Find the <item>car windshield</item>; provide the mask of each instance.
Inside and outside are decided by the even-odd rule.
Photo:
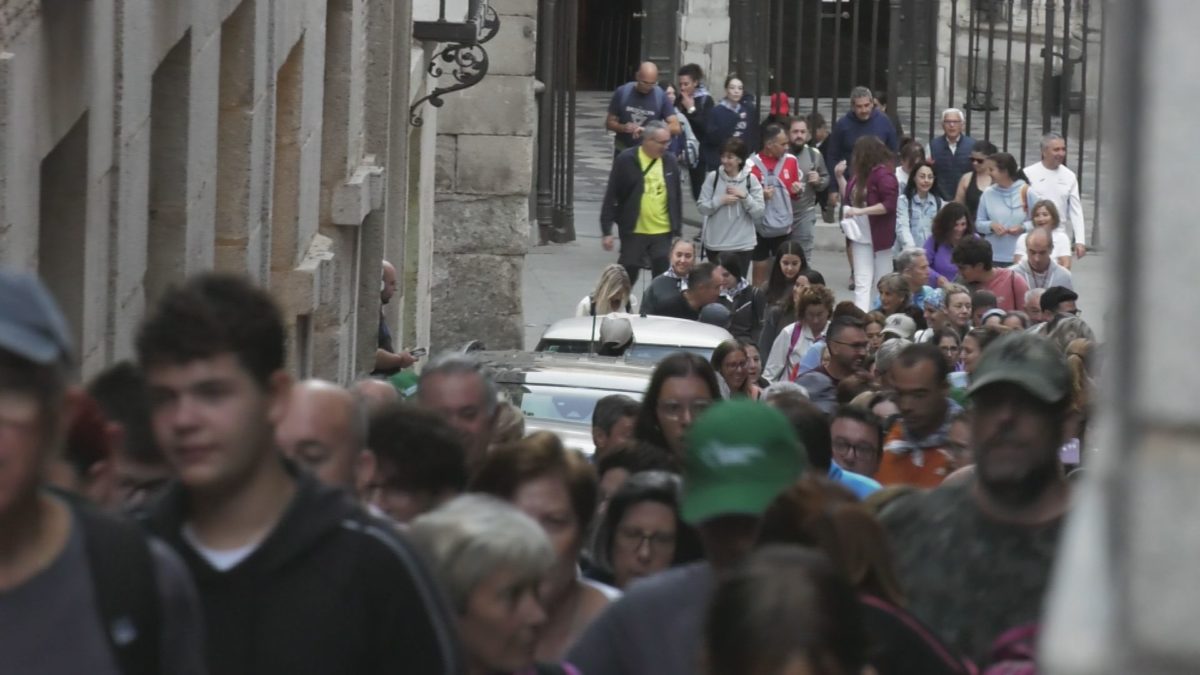
[[[603,397],[616,393],[624,394],[636,400],[642,399],[642,392],[620,391],[574,387],[501,383],[500,387],[510,402],[517,406],[527,418],[544,419],[590,426],[592,415],[596,402]]]
[[[657,363],[670,354],[681,351],[689,352],[700,356],[706,360],[710,360],[713,349],[695,346],[684,347],[667,345],[635,344],[625,353],[626,359],[641,360]],[[588,353],[588,342],[584,340],[568,340],[542,339],[534,351],[543,352],[579,354]]]

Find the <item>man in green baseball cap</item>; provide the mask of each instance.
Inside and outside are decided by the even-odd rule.
[[[731,400],[713,407],[697,420],[689,432],[684,468],[685,484],[682,508],[684,521],[698,526],[714,518],[731,515],[759,516],[781,491],[796,480],[802,469],[802,460],[794,430],[783,415],[771,407],[747,400]]]
[[[908,593],[909,609],[939,633],[948,644],[972,659],[986,658],[995,638],[1009,628],[1038,621],[1071,493],[1057,455],[1072,429],[1071,380],[1064,356],[1046,338],[1026,333],[1012,333],[999,338],[983,351],[968,389],[972,406],[972,440],[976,461],[974,477],[896,501],[879,514],[895,549],[899,580]]]
[[[797,480],[802,471],[804,451],[784,414],[762,403],[742,399],[717,403],[702,414],[688,432],[684,464],[683,519],[698,527],[707,560],[675,567],[638,581],[591,624],[571,650],[567,659],[584,673],[603,675],[691,675],[697,672],[696,654],[701,653],[703,616],[718,573],[739,563],[754,547],[761,515],[778,494]]]

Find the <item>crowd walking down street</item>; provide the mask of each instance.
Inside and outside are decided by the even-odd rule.
[[[1039,160],[1025,167],[996,140],[966,135],[963,110],[946,108],[936,139],[907,137],[870,87],[849,89],[850,109],[837,119],[767,110],[775,92],[750,92],[736,73],[712,83],[697,63],[667,73],[647,61],[612,91],[580,96],[576,243],[540,247],[529,255],[524,280],[528,350],[495,353],[478,344],[432,354],[405,339],[385,313],[406,271],[397,258],[365,271],[373,361],[358,381],[324,382],[289,363],[287,313],[279,298],[241,275],[202,271],[149,299],[119,361],[83,379],[81,343],[48,285],[34,274],[0,269],[0,673],[57,674],[783,675],[1036,673],[1043,610],[1075,486],[1099,455],[1094,415],[1107,297],[1062,134],[1044,134]]]

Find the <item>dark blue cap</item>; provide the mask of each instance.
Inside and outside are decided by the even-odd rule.
[[[71,345],[66,322],[57,304],[44,284],[32,274],[0,271],[0,348],[24,359],[43,365],[70,361]]]

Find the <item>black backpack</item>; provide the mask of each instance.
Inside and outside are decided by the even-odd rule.
[[[69,504],[75,520],[81,527],[101,625],[119,668],[126,675],[156,675],[162,671],[160,626],[163,618],[155,566],[146,533],[135,523],[107,514],[76,496],[56,491]]]

